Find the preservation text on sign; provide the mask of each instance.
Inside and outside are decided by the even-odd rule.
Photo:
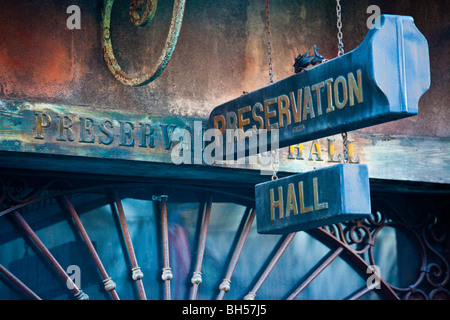
[[[208,128],[215,128],[224,134],[227,129],[235,130],[238,138],[248,140],[247,137],[260,134],[261,130],[266,130],[269,138],[271,130],[278,129],[279,141],[279,148],[340,133],[412,116],[418,114],[418,100],[430,87],[430,73],[428,47],[427,41],[415,26],[412,17],[388,15],[382,15],[381,20],[381,29],[371,29],[359,47],[341,56],[257,90],[243,95],[217,107],[211,112],[208,122]],[[223,153],[236,155],[236,148],[229,148]],[[251,155],[252,151],[247,146],[245,155]]]

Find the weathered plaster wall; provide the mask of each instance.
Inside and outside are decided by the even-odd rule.
[[[149,85],[136,88],[124,86],[115,80],[106,67],[101,52],[100,31],[102,0],[33,1],[29,0],[15,1],[2,0],[0,7],[0,97],[15,99],[81,105],[90,105],[107,109],[120,109],[142,113],[207,117],[215,106],[241,95],[243,91],[251,91],[268,84],[268,62],[265,32],[265,9],[263,0],[187,0],[184,18],[177,46],[168,67],[158,79]],[[428,38],[431,63],[431,89],[421,98],[418,116],[362,130],[375,133],[439,137],[450,137],[450,121],[448,80],[450,20],[448,14],[450,5],[448,1],[406,1],[358,1],[342,0],[344,44],[346,52],[357,47],[366,35],[367,5],[377,4],[383,13],[410,15],[414,17],[417,28]],[[327,58],[335,58],[337,50],[335,0],[304,1],[300,0],[271,0],[271,21],[273,44],[274,81],[292,75],[294,58],[300,53],[311,51],[315,43]],[[160,1],[154,20],[146,28],[134,27],[128,19],[128,1],[115,1],[112,17],[112,39],[117,59],[125,70],[132,74],[148,71],[156,61],[163,47],[171,18],[173,1]],[[73,4],[80,5],[82,17],[81,30],[66,29],[66,8]]]

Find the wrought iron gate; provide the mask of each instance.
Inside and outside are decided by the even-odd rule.
[[[395,185],[372,183],[372,214],[369,218],[282,236],[256,234],[253,189],[245,185],[213,187],[193,182],[151,180],[119,181],[117,177],[99,179],[91,176],[54,175],[48,173],[3,171],[1,177],[0,248],[0,299],[82,299],[88,296],[92,299],[364,299],[449,299],[449,256],[448,215],[449,203],[445,192],[408,189],[400,192]],[[373,268],[379,268],[381,279]]]

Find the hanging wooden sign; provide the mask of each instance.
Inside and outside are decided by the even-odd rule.
[[[430,72],[428,46],[427,41],[414,24],[412,16],[382,15],[380,19],[380,28],[370,30],[359,47],[339,57],[318,65],[265,87],[241,96],[217,107],[211,112],[208,122],[208,127],[217,129],[224,134],[226,129],[241,129],[241,138],[246,134],[261,135],[261,129],[266,130],[268,143],[270,147],[270,133],[275,129],[279,130],[279,148],[328,136],[415,115],[418,113],[418,100],[430,87]],[[229,148],[228,154],[225,149],[223,154],[230,155],[233,149]],[[246,142],[246,156],[249,149]],[[234,146],[234,155],[238,154]],[[256,153],[267,151],[263,149]]]
[[[305,230],[350,220],[359,219],[370,215],[371,210],[368,169],[366,165],[350,164],[339,164],[337,165],[262,183],[255,186],[255,191],[257,222],[257,233],[283,234]]]

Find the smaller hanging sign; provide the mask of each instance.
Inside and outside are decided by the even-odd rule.
[[[262,183],[255,186],[256,211],[257,223],[257,232],[264,234],[285,234],[310,229],[341,222],[367,217],[371,212],[368,169],[366,165],[342,163],[337,165]]]

